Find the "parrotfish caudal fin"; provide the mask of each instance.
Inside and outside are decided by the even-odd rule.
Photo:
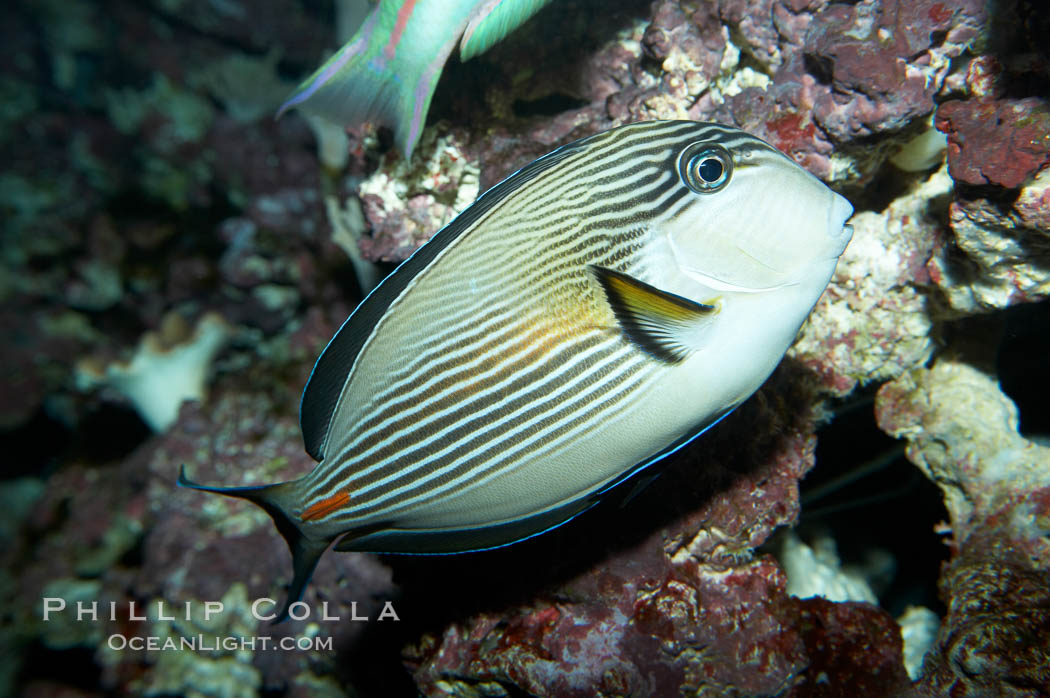
[[[293,557],[293,577],[284,606],[273,623],[279,623],[287,619],[290,606],[301,598],[319,559],[331,541],[318,541],[304,536],[294,519],[288,514],[294,481],[267,485],[242,487],[207,487],[187,479],[183,465],[177,482],[178,486],[245,499],[257,504],[271,516],[277,529],[286,540]]]
[[[464,30],[460,46],[461,60],[466,61],[485,52],[530,18],[551,0],[488,0],[478,6],[472,14],[469,22]]]
[[[434,26],[424,34],[405,26],[411,21],[423,21],[411,16],[415,3],[379,2],[355,36],[298,87],[278,111],[278,117],[292,107],[305,110],[342,126],[367,122],[388,126],[394,130],[396,144],[407,159],[419,139],[434,90],[444,65],[466,23],[466,16],[457,22],[455,18],[440,18],[431,24],[438,25],[450,22],[451,27]],[[413,34],[407,41],[402,35],[406,33]]]

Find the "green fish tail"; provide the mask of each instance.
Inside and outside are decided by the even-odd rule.
[[[459,41],[462,60],[467,60],[484,52],[531,17],[551,0],[380,0],[355,36],[299,86],[278,111],[278,116],[290,109],[297,108],[341,125],[371,122],[392,128],[399,148],[407,159],[419,140],[433,94],[445,63]]]
[[[289,109],[297,108],[341,125],[351,125],[368,122],[389,127],[394,131],[396,145],[408,159],[420,137],[432,96],[443,67],[466,20],[455,22],[455,36],[438,30],[436,39],[426,43],[401,34],[411,34],[411,27],[404,27],[411,20],[399,14],[412,11],[412,7],[399,7],[399,3],[380,3],[355,36],[298,87],[278,111],[278,117]]]
[[[516,29],[551,1],[549,0],[501,0],[503,1],[484,3],[473,15],[465,30],[461,41],[460,58],[465,61],[484,53]]]
[[[287,542],[293,558],[293,577],[284,606],[272,624],[276,624],[287,620],[291,604],[300,600],[320,558],[331,541],[318,541],[305,536],[294,518],[288,514],[295,492],[296,481],[292,481],[260,486],[232,487],[211,487],[198,484],[187,477],[183,465],[177,482],[177,486],[249,500],[258,505],[270,515],[277,529]]]

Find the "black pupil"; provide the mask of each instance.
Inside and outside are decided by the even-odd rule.
[[[705,157],[699,164],[697,168],[698,174],[705,182],[710,183],[716,182],[722,177],[724,170],[722,163],[717,158]]]

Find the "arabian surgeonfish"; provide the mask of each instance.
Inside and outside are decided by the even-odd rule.
[[[252,500],[270,513],[293,552],[294,574],[287,605],[299,598],[320,555],[338,538],[337,550],[444,554],[502,546],[554,528],[588,508],[604,492],[689,441],[751,395],[775,368],[826,285],[851,235],[851,205],[775,148],[740,130],[710,123],[655,121],[631,124],[573,142],[533,162],[488,191],[391,274],[358,306],[318,358],[301,400],[300,421],[307,451],[321,463],[298,480],[256,487],[206,488],[179,477],[182,485]]]
[[[338,51],[299,86],[277,113],[298,107],[341,125],[373,122],[393,128],[396,143],[407,158],[421,135],[431,99],[444,65],[458,41],[460,57],[465,61],[486,51],[532,16],[551,0],[379,0],[356,34]]]

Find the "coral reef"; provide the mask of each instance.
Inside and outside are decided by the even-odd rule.
[[[344,647],[358,641],[368,625],[361,622],[320,622],[321,600],[310,596],[311,618],[265,629],[260,619],[273,611],[264,604],[255,615],[251,604],[258,598],[282,598],[287,549],[265,515],[228,501],[203,502],[195,492],[172,492],[171,475],[181,463],[202,480],[237,483],[248,473],[267,480],[286,479],[309,468],[310,460],[301,449],[295,417],[252,392],[220,382],[206,407],[190,402],[174,427],[115,467],[101,469],[71,464],[49,480],[47,491],[37,500],[25,525],[37,542],[7,551],[7,562],[22,559],[19,576],[5,584],[5,601],[21,627],[51,648],[94,647],[104,687],[123,692],[166,692],[249,695],[266,686],[281,687],[312,667],[329,667],[333,657],[320,650],[278,652],[261,645],[211,651],[149,651],[131,644],[131,638],[196,638],[200,635],[223,638],[267,637],[274,645],[284,638],[330,638]],[[377,618],[385,601],[396,598],[389,574],[373,557],[341,554],[319,568],[316,575],[328,615],[347,621],[354,616]],[[43,622],[41,608],[44,598],[65,599],[66,610]],[[97,620],[77,620],[77,602],[98,604]],[[207,602],[220,601],[224,608],[209,619],[202,617]],[[317,324],[309,334],[313,344],[332,327]],[[213,432],[215,423],[226,425]]]
[[[78,386],[88,390],[105,384],[131,401],[143,420],[155,431],[164,431],[176,421],[180,405],[187,400],[202,401],[205,397],[205,386],[211,363],[229,339],[229,326],[217,313],[203,316],[191,333],[181,315],[173,314],[166,316],[159,332],[150,332],[144,335],[131,362],[117,362],[104,367],[89,359],[80,362],[77,371]]]
[[[993,197],[978,196],[954,201],[949,212],[954,237],[952,246],[943,248],[930,262],[929,273],[944,293],[951,308],[965,314],[988,311],[1020,303],[1045,299],[1050,293],[1045,269],[1050,259],[1050,241],[1047,234],[1050,211],[1050,170],[1044,169],[1022,186],[1012,204],[1007,206]]]
[[[960,196],[951,204],[950,217],[955,246],[946,247],[931,261],[930,272],[954,310],[968,314],[1044,299],[1048,293],[1045,269],[1050,257],[1047,234],[1050,217],[1050,175],[1046,167],[1050,162],[1050,105],[1042,98],[1007,99],[1001,96],[1011,76],[992,56],[981,56],[971,60],[963,77],[968,99],[946,101],[937,108],[936,127],[947,134],[949,173],[960,186]]]
[[[852,5],[816,3],[774,3],[772,41],[760,42],[752,54],[759,62],[768,57],[775,71],[769,88],[748,88],[728,99],[716,115],[759,133],[822,177],[834,181],[867,181],[888,154],[896,139],[882,140],[883,147],[850,148],[850,141],[876,135],[895,135],[916,127],[935,110],[934,98],[943,87],[953,60],[970,46],[985,20],[985,9],[980,2],[958,2],[950,9],[941,3],[908,3],[892,1]]]
[[[1050,562],[1050,548],[1045,537],[1050,516],[1050,450],[1018,434],[1018,413],[1012,402],[1000,391],[994,378],[981,369],[986,357],[964,345],[954,353],[940,357],[931,368],[917,368],[880,388],[877,409],[881,427],[908,440],[908,458],[942,488],[949,516],[950,545],[956,553],[941,579],[942,593],[949,605],[937,642],[925,662],[921,685],[931,695],[997,693],[1009,686],[1015,695],[1036,695],[1050,682],[1050,627],[1045,610],[1050,599],[1045,581]]]
[[[726,695],[810,695],[825,682],[830,696],[850,685],[905,689],[907,684],[893,621],[877,607],[862,603],[836,605],[816,600],[800,601],[787,596],[785,576],[769,556],[753,556],[750,550],[777,526],[797,516],[797,478],[813,465],[813,434],[795,431],[783,418],[777,390],[791,387],[782,380],[732,418],[714,443],[695,449],[694,459],[671,469],[631,503],[633,525],[663,518],[664,524],[637,542],[622,545],[582,573],[554,582],[539,597],[517,606],[486,611],[448,625],[440,635],[426,635],[407,655],[421,689],[428,695],[487,695],[481,688],[513,685],[535,695],[673,695],[680,691]],[[740,449],[741,434],[750,425],[760,425],[756,433],[769,434],[764,427],[776,425],[783,435]],[[619,527],[606,523],[593,525],[616,542]],[[868,644],[868,652],[849,649],[856,643]],[[747,462],[763,463],[748,471]],[[667,511],[687,513],[669,517]]]
[[[860,211],[851,218],[854,236],[837,266],[832,283],[822,297],[790,354],[812,368],[821,378],[824,389],[833,394],[846,395],[860,384],[893,378],[908,368],[927,360],[934,348],[929,298],[923,287],[930,283],[926,267],[939,233],[935,204],[950,195],[952,182],[942,170],[924,180],[919,179],[881,211]]]
[[[362,182],[359,189],[364,214],[373,231],[371,237],[361,242],[366,259],[390,261],[402,260],[473,202],[479,194],[479,168],[465,152],[459,138],[454,134],[439,137],[433,128],[419,144],[418,151],[408,163],[392,152],[384,158],[376,172]]]
[[[828,537],[819,538],[812,547],[804,542],[791,530],[781,535],[778,544],[777,558],[788,579],[786,593],[799,598],[822,597],[832,601],[863,601],[876,604],[878,599],[861,571],[843,569],[835,551],[835,541]]]
[[[993,373],[1001,317],[1050,297],[1050,67],[1045,10],[1032,0],[863,0],[846,4],[815,0],[558,0],[481,58],[447,65],[418,148],[409,162],[392,151],[388,132],[309,123],[294,113],[274,122],[273,108],[336,44],[329,4],[291,0],[117,0],[105,3],[16,0],[1,7],[5,72],[0,79],[0,333],[4,338],[0,433],[11,463],[0,483],[3,534],[0,693],[30,695],[681,695],[1043,695],[1050,682],[1048,448],[1018,429],[1018,412]],[[755,398],[675,459],[641,492],[620,491],[569,526],[507,549],[443,559],[341,554],[325,555],[304,600],[310,617],[271,627],[252,612],[254,599],[281,599],[288,581],[287,548],[265,514],[249,505],[174,489],[180,465],[205,484],[251,485],[293,478],[310,468],[295,418],[299,395],[318,353],[388,263],[404,259],[488,187],[560,144],[630,121],[656,118],[716,119],[762,136],[854,201],[854,239],[788,358]],[[874,395],[878,426],[907,443],[907,457],[944,492],[942,577],[912,582],[938,589],[944,608],[913,609],[894,620],[879,585],[856,582],[857,555],[831,540],[772,556],[771,535],[807,515],[798,492],[806,472],[836,467],[816,456],[826,422]],[[265,639],[296,646],[278,651],[242,644],[157,652],[119,640]],[[1045,371],[1046,339],[1038,341],[1023,371]],[[912,516],[883,503],[871,520]],[[78,390],[78,376],[110,381],[100,390]],[[77,617],[77,603],[97,605],[97,620]],[[43,621],[45,597],[67,607]],[[222,602],[224,612],[205,617],[207,602]],[[923,522],[913,536],[935,536]]]

